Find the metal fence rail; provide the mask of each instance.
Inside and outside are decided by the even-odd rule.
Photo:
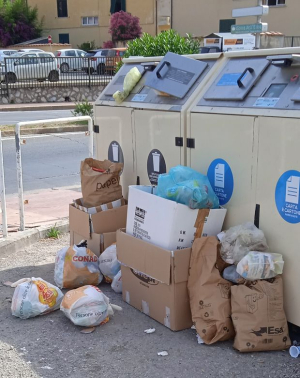
[[[115,73],[117,64],[121,59],[117,57],[102,57],[96,58],[90,57],[86,58],[82,57],[22,57],[18,58],[14,57],[8,57],[4,59],[4,63],[0,65],[1,71],[0,70],[1,82],[0,91],[7,94],[11,88],[20,88],[57,87],[86,86],[106,86],[111,80]]]
[[[23,182],[21,150],[21,136],[20,132],[22,126],[28,125],[45,124],[54,122],[59,123],[83,121],[88,121],[88,131],[84,134],[89,137],[89,157],[93,157],[93,119],[89,116],[81,116],[77,117],[71,117],[54,119],[40,120],[36,121],[20,122],[15,125],[15,136],[16,154],[17,176],[18,189],[19,205],[20,227],[20,231],[25,231],[25,220],[24,205]]]

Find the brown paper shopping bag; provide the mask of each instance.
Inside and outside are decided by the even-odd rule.
[[[222,278],[221,273],[227,264],[220,258],[219,251],[219,244],[216,237],[204,237],[196,239],[193,244],[190,265],[190,272],[188,282],[188,286],[192,316],[197,332],[203,340],[205,344],[212,344],[218,341],[224,341],[234,337],[234,330],[231,318],[230,289],[233,284]]]
[[[287,349],[290,345],[290,342],[286,317],[283,306],[283,285],[281,275],[269,280],[248,281],[243,285],[239,285],[231,287],[232,317],[233,323],[236,331],[236,335],[234,343],[234,347],[241,352],[266,351]]]
[[[121,198],[122,196],[122,188],[120,184],[120,174],[123,168],[123,163],[114,163],[108,160],[101,161],[90,158],[88,158],[81,162],[81,185],[84,207],[93,207],[112,202]]]

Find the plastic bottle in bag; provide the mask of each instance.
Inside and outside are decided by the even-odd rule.
[[[232,265],[230,266],[225,268],[222,275],[223,275],[223,278],[231,282],[236,283],[240,283],[244,281],[240,274],[238,272],[237,274],[237,269],[236,265]]]
[[[284,262],[281,254],[259,252],[255,251],[251,251],[238,263],[237,267],[237,271],[244,279],[248,280],[252,280],[269,279],[281,274],[283,273]]]

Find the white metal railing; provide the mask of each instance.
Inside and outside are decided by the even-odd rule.
[[[47,124],[55,122],[55,123],[59,123],[83,121],[88,121],[88,131],[86,134],[89,138],[89,157],[93,157],[93,122],[91,116],[79,116],[77,117],[71,117],[54,119],[40,120],[36,121],[20,122],[16,124],[15,129],[16,154],[17,172],[18,191],[19,203],[20,228],[21,232],[25,230],[24,200],[23,189],[22,164],[21,153],[21,149],[20,130],[22,126],[29,125]]]
[[[3,237],[7,237],[7,222],[6,203],[5,186],[4,173],[3,156],[2,139],[1,130],[0,132],[0,198],[1,202],[2,218],[2,225]]]

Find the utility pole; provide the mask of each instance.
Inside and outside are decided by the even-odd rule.
[[[260,44],[261,40],[260,33],[256,33],[255,42],[255,48],[258,49],[260,48]],[[261,16],[257,16],[257,22],[258,24],[262,23],[262,16],[260,15]],[[257,0],[257,4],[258,6],[262,6],[263,5],[263,1],[261,0]]]

